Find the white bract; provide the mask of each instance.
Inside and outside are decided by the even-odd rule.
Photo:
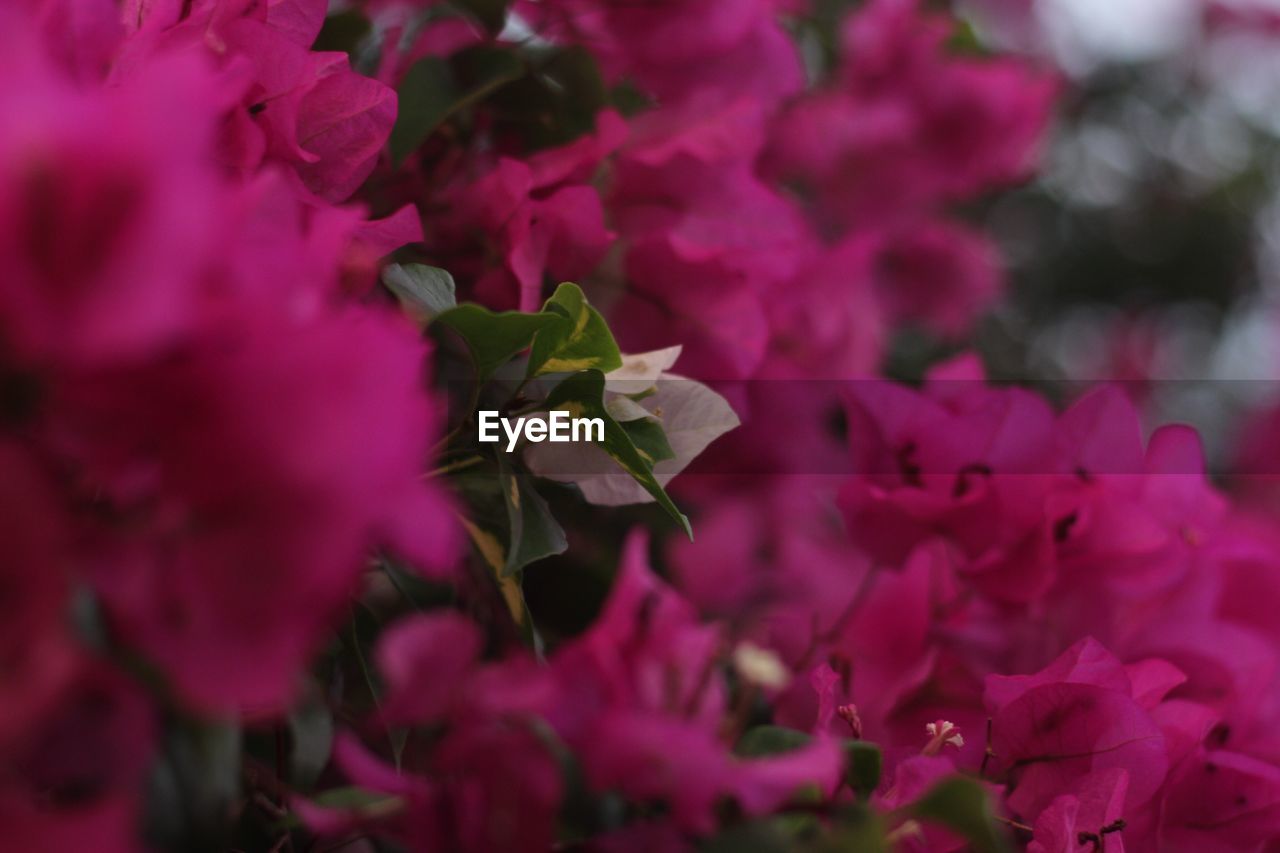
[[[664,487],[716,438],[737,426],[740,420],[722,396],[699,382],[666,372],[680,354],[679,346],[663,350],[623,356],[624,366],[606,375],[606,406],[611,416],[622,423],[648,417],[660,423],[675,458],[657,461],[653,468],[654,476]],[[628,474],[619,470],[616,463],[599,446],[557,447],[543,445],[531,448],[526,460],[531,470],[540,476],[577,484],[588,502],[603,505],[620,505],[653,501],[652,496]]]

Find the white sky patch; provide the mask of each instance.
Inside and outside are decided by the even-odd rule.
[[[1139,61],[1156,58],[1183,48],[1197,35],[1200,7],[1200,0],[1042,0],[1038,7],[1042,25],[1058,61],[1072,73],[1086,73],[1092,66],[1105,62]]]

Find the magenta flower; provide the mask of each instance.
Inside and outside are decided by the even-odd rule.
[[[371,824],[414,851],[438,850],[442,847],[481,851],[519,850],[533,852],[547,849],[554,838],[561,791],[559,768],[544,744],[529,730],[493,722],[460,727],[452,731],[433,754],[431,770],[440,782],[402,773],[365,750],[352,736],[340,735],[335,745],[335,761],[354,782],[366,790],[387,795],[381,808],[359,815],[298,802],[295,807],[315,830],[332,835]]]
[[[557,42],[586,44],[594,51],[608,77],[631,79],[666,103],[707,96],[723,99],[746,94],[763,101],[775,101],[798,91],[803,85],[803,71],[798,51],[781,26],[777,15],[789,2],[774,0],[730,0],[712,5],[692,0],[669,0],[639,5],[604,3],[593,0],[556,0],[550,3],[521,3],[520,8],[538,30]]]
[[[1053,580],[1053,530],[1043,507],[1052,479],[1055,434],[1052,414],[1040,399],[1018,389],[994,390],[964,382],[939,381],[923,395],[884,383],[861,383],[852,390],[849,412],[856,475],[840,498],[855,539],[876,558],[892,566],[900,565],[919,544],[941,537],[955,548],[963,571],[988,595],[1008,600],[1027,600],[1042,594]]]
[[[363,222],[362,212],[303,203],[284,181],[268,175],[245,188],[230,185],[209,158],[227,82],[172,46],[149,60],[150,75],[123,73],[112,89],[85,92],[63,82],[58,71],[19,50],[4,67],[3,98],[27,118],[1,132],[4,237],[0,250],[9,273],[0,289],[3,373],[31,386],[30,405],[15,412],[13,422],[56,478],[46,511],[32,479],[28,545],[15,541],[23,562],[38,561],[49,588],[31,596],[23,616],[41,622],[63,607],[64,583],[90,581],[101,598],[113,636],[157,665],[183,700],[207,712],[280,712],[294,697],[302,671],[349,600],[373,548],[385,546],[428,572],[444,573],[457,540],[447,499],[421,480],[438,417],[423,391],[424,350],[410,324],[368,309],[334,307],[345,263],[380,255],[416,231],[416,221]],[[29,651],[48,658],[43,677],[58,678],[60,653],[41,639]],[[280,610],[280,602],[296,588],[306,588],[306,602]],[[206,7],[211,38],[223,19]],[[15,483],[37,477],[15,462]],[[62,512],[72,533],[51,533]],[[270,25],[246,22],[255,33]]]
[[[715,657],[723,651],[718,630],[699,624],[690,606],[650,574],[645,556],[646,538],[633,534],[627,543],[618,580],[603,613],[587,635],[558,654],[553,663],[564,689],[563,707],[550,719],[562,736],[577,749],[591,782],[601,788],[616,788],[634,797],[663,800],[672,807],[675,822],[692,830],[708,831],[714,822],[714,808],[721,798],[733,797],[748,814],[769,812],[807,783],[829,792],[840,773],[839,751],[834,741],[822,737],[800,751],[746,762],[732,757],[718,735],[726,704],[723,686],[713,671]]]
[[[103,666],[90,665],[83,668],[60,696],[58,705],[29,727],[20,743],[0,744],[0,820],[5,821],[7,839],[26,849],[43,850],[94,849],[121,853],[146,849],[136,832],[143,808],[141,790],[152,759],[155,717],[148,699],[134,683]]]
[[[303,325],[247,318],[241,331],[220,334],[189,356],[148,369],[102,374],[90,385],[70,385],[64,405],[74,454],[119,520],[100,543],[92,574],[118,630],[162,666],[185,698],[204,708],[273,711],[293,698],[298,673],[356,586],[369,549],[383,544],[428,570],[445,566],[456,538],[444,499],[419,480],[434,419],[420,391],[421,348],[407,328],[387,318],[351,312]],[[279,597],[300,584],[306,589],[307,605],[278,610]],[[137,418],[131,431],[117,426],[127,417]]]
[[[998,60],[982,61],[948,56],[942,46],[949,26],[945,19],[921,12],[915,0],[877,0],[847,18],[842,35],[843,63],[836,86],[804,96],[790,106],[771,137],[767,162],[770,172],[805,184],[816,190],[825,215],[836,228],[877,223],[1025,177],[1034,165],[1056,87],[1049,77],[1030,72],[1024,64]]]
[[[1123,853],[1125,846],[1122,831],[1128,823],[1122,817],[1128,786],[1128,773],[1122,769],[1114,769],[1091,776],[1079,795],[1070,794],[1057,797],[1035,822],[1034,839],[1028,846],[1029,853],[1074,853],[1080,849],[1082,836],[1090,844],[1094,838],[1097,846]]]
[[[216,176],[201,161],[217,121],[207,104],[219,97],[219,85],[187,57],[166,57],[156,62],[155,73],[124,86],[90,95],[74,87],[26,46],[0,66],[0,102],[6,115],[24,115],[23,124],[8,123],[0,135],[0,222],[3,226],[0,248],[6,271],[0,287],[0,324],[10,356],[40,364],[106,357],[144,357],[173,341],[198,321],[201,299],[197,283],[220,249],[221,227],[229,199],[217,192]]]
[[[0,754],[23,738],[30,726],[46,715],[78,668],[79,654],[64,625],[64,612],[70,592],[68,522],[58,506],[53,488],[31,457],[7,442],[0,444],[0,469],[6,473],[0,485],[0,540],[5,544],[0,565],[0,584],[6,592],[0,603],[0,660],[7,675],[0,683]]]
[[[1149,711],[1134,695],[1134,687],[1126,668],[1097,643],[1086,638],[1071,648],[1046,669],[1031,676],[988,676],[985,702],[992,715],[993,748],[999,767],[1010,774],[1009,808],[1023,817],[1034,820],[1062,794],[1083,795],[1101,774],[1123,772],[1128,779],[1125,809],[1135,809],[1145,804],[1163,784],[1168,767],[1164,736]],[[1165,677],[1160,693],[1176,686],[1177,681]],[[1143,697],[1148,704],[1157,697],[1144,690]]]
[[[796,205],[754,175],[754,161],[761,145],[765,115],[757,102],[745,99],[699,103],[655,113],[632,124],[632,136],[617,157],[615,183],[607,203],[617,222],[630,289],[616,313],[619,338],[631,350],[656,349],[678,341],[683,343],[682,368],[698,378],[742,379],[757,371],[767,351],[770,332],[765,304],[771,290],[790,282],[809,258],[815,242]]]
[[[594,271],[615,239],[614,233],[607,228],[601,198],[590,185],[594,174],[627,135],[626,125],[618,115],[608,111],[598,116],[596,133],[561,148],[539,153],[526,161],[499,157],[478,180],[447,190],[444,202],[450,207],[434,226],[431,247],[463,272],[495,253],[504,260],[499,268],[488,268],[475,279],[476,298],[496,308],[533,311],[542,305],[544,283],[548,276],[557,281],[578,279]],[[482,234],[482,244],[473,252],[463,250],[474,242]]]
[[[224,79],[239,90],[234,99],[222,98],[229,114],[219,155],[233,170],[248,175],[268,161],[291,167],[307,190],[335,203],[349,198],[371,173],[396,117],[395,92],[379,82],[353,72],[343,53],[318,53],[309,50],[323,22],[326,5],[322,0],[301,0],[295,3],[259,3],[252,0],[204,0],[194,4],[169,3],[143,4],[127,20],[132,32],[120,50],[111,75],[118,80],[140,75],[160,56],[173,51],[195,51],[215,60],[224,72]]]
[[[890,324],[917,323],[948,337],[962,337],[974,320],[998,295],[1002,285],[1000,264],[994,248],[983,236],[968,229],[941,221],[910,224],[899,231],[881,235],[877,241],[873,274],[875,288]]]
[[[998,832],[1034,853],[1271,850],[1280,836],[1280,539],[1273,483],[1222,483],[1190,426],[1148,424],[1162,340],[1143,319],[1134,323],[1142,388],[1096,387],[1073,400],[986,382],[974,326],[1002,294],[1005,264],[982,222],[1005,224],[1064,189],[1068,173],[1016,198],[988,198],[1035,169],[1062,81],[1028,61],[983,52],[982,9],[1015,10],[1002,35],[1032,46],[1025,3],[975,0],[976,26],[920,0],[871,0],[846,13],[798,0],[537,0],[438,3],[418,0],[35,0],[0,10],[0,655],[0,831],[14,849],[131,851],[185,845],[167,829],[250,850],[388,844],[411,851],[682,850],[775,832],[792,846],[839,846],[864,830],[898,850],[961,851]],[[548,391],[595,387],[596,374],[525,376],[525,363],[557,348],[556,368],[618,363],[603,317],[624,352],[683,346],[682,369],[716,386],[715,415],[636,394],[563,401],[583,411],[609,403],[608,451],[641,481],[667,441],[683,466],[690,441],[742,421],[671,485],[697,536],[651,542],[588,489],[542,482],[533,456],[472,442],[476,409],[537,418]],[[535,313],[556,281],[573,278],[598,311],[546,317],[496,317],[460,302]],[[1238,463],[1266,475],[1277,414],[1265,408],[1245,435]],[[625,357],[629,371],[657,374],[671,351]],[[1200,127],[1149,154],[1199,153]],[[191,747],[214,726],[228,737],[224,754]],[[487,381],[460,394],[452,381],[479,366]]]

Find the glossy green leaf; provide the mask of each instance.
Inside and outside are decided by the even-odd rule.
[[[449,65],[439,57],[424,57],[409,68],[397,89],[398,101],[397,117],[389,138],[390,153],[395,164],[399,164],[412,151],[421,145],[455,108],[461,97]]]
[[[555,319],[537,335],[527,369],[527,375],[531,377],[549,373],[573,372],[592,369],[607,373],[622,366],[622,356],[605,320],[587,301],[581,289],[573,283],[562,283],[544,305],[543,313]]]
[[[406,311],[417,320],[425,322],[456,306],[456,285],[450,273],[440,268],[419,264],[390,264],[383,271],[381,281],[397,298]]]
[[[692,530],[688,520],[677,508],[653,474],[652,465],[635,445],[626,431],[607,411],[604,401],[605,377],[599,370],[585,370],[568,377],[552,390],[546,400],[548,410],[561,409],[567,411],[571,417],[600,418],[604,424],[604,441],[598,444],[620,467],[640,484],[671,517],[677,521],[691,539]]]
[[[675,453],[670,444],[662,426],[656,419],[644,418],[619,423],[638,450],[651,466],[661,461],[674,458]]]
[[[504,575],[510,576],[532,562],[563,552],[568,548],[564,531],[552,516],[547,503],[535,489],[531,477],[500,462],[500,480],[509,522],[509,528]]]
[[[509,571],[511,544],[511,517],[505,492],[502,469],[497,462],[487,461],[483,464],[471,467],[449,479],[465,501],[468,509],[463,518],[463,525],[477,552],[496,583],[514,623],[531,649],[539,651],[541,644],[521,586],[520,570]]]
[[[531,345],[539,332],[557,320],[557,316],[545,313],[495,312],[474,304],[463,304],[441,313],[432,324],[432,329],[448,329],[460,336],[471,356],[480,382],[491,377],[494,371]]]
[[[483,46],[461,51],[450,63],[437,57],[426,57],[412,64],[397,90],[399,107],[389,142],[393,161],[398,164],[411,152],[417,148],[442,124],[459,111],[484,99],[505,85],[525,75],[525,68],[519,57],[509,49]]]
[[[501,460],[473,466],[452,479],[469,506],[468,518],[475,529],[473,540],[479,537],[485,544],[476,543],[501,580],[512,577],[531,562],[566,551],[567,542],[564,532],[552,515],[545,499],[538,493],[530,476]]]

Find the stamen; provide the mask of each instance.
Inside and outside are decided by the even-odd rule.
[[[958,749],[964,746],[965,741],[957,726],[950,721],[941,720],[925,725],[926,733],[930,738],[922,750],[922,754],[931,756],[938,755],[944,746],[948,744]]]

